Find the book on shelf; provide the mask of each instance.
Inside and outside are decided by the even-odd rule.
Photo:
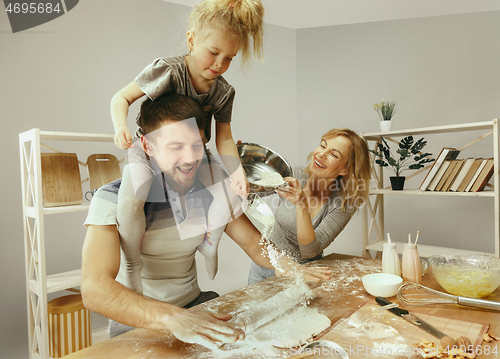
[[[441,166],[445,160],[451,160],[456,159],[460,151],[454,148],[443,147],[440,152],[436,158],[420,186],[420,190],[427,190],[430,184],[433,180],[436,174],[438,173]]]
[[[462,167],[465,162],[464,158],[459,160],[454,160],[455,164],[452,169],[452,171],[446,180],[446,181],[442,187],[441,187],[440,191],[449,191],[453,183]]]
[[[487,162],[481,172],[477,178],[474,184],[470,190],[472,192],[478,192],[483,190],[490,179],[492,177],[494,168],[494,160],[495,159],[491,158],[487,160]]]
[[[482,158],[477,158],[476,160],[475,158],[470,168],[464,178],[460,184],[457,189],[457,192],[464,192],[469,183],[479,167],[482,164],[483,160]]]
[[[457,160],[448,160],[449,164],[447,167],[447,168],[443,175],[440,179],[437,185],[434,190],[437,191],[441,191],[444,185],[457,163]]]
[[[455,179],[451,185],[449,190],[452,191],[457,191],[457,190],[464,178],[467,174],[475,159],[473,158],[467,158],[462,166]]]
[[[432,191],[437,190],[437,187],[441,180],[444,176],[451,162],[451,160],[445,160],[441,165],[438,171],[431,182],[427,188],[427,190]]]
[[[487,164],[488,160],[489,159],[483,159],[478,168],[474,174],[466,187],[464,191],[467,192],[471,191],[470,190],[473,186],[476,180],[479,176],[485,165]]]

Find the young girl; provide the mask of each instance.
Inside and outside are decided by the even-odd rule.
[[[111,102],[111,114],[115,131],[115,143],[119,148],[126,149],[132,147],[132,136],[126,122],[129,106],[145,94],[153,101],[165,92],[174,92],[191,97],[203,107],[207,114],[207,123],[204,130],[205,142],[211,139],[211,117],[215,117],[216,123],[215,143],[218,153],[231,174],[232,185],[231,190],[243,197],[247,196],[249,187],[232,135],[230,123],[235,90],[222,76],[228,69],[233,58],[241,51],[243,65],[251,58],[251,41],[256,58],[262,59],[262,45],[264,8],[260,0],[203,0],[193,10],[190,16],[187,43],[190,54],[174,57],[157,59],[140,73],[135,80],[115,94]],[[130,269],[130,288],[140,293],[142,289],[140,274],[142,267],[139,256],[140,240],[145,228],[145,221],[143,209],[147,194],[154,177],[154,170],[142,164],[134,166],[129,156],[129,163],[123,168],[123,189],[119,192],[117,217],[123,250]],[[211,167],[203,166],[200,170],[200,180],[208,187],[213,184],[211,192],[214,198],[227,195],[225,186],[214,186],[222,175],[216,173],[215,178]],[[206,245],[200,251],[208,250],[213,252],[218,245],[208,242],[210,246]],[[142,135],[139,127],[136,135]],[[207,155],[210,164],[210,154]],[[208,271],[214,273],[214,268]]]

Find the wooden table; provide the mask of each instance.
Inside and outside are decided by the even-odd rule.
[[[308,306],[317,308],[319,312],[328,316],[333,323],[351,314],[362,305],[375,304],[374,298],[364,290],[360,279],[363,275],[381,271],[380,260],[335,254],[331,254],[315,264],[329,266],[333,272],[332,280],[315,286],[316,296]],[[198,359],[219,357],[207,349],[198,345],[183,343],[168,332],[148,329],[137,329],[97,344],[65,357],[69,359],[113,358],[127,359],[146,358],[194,358]],[[262,301],[286,288],[291,284],[289,279],[273,277],[250,286],[232,292],[196,307],[195,310],[207,310],[233,314]],[[423,307],[412,307],[407,309],[419,313],[437,315],[471,322],[490,323],[489,333],[500,337],[500,312],[491,311],[447,304],[449,305],[431,305]],[[291,350],[270,347],[265,355],[260,352],[250,354],[243,352],[226,358],[287,358]],[[429,269],[424,276],[422,285],[445,292],[433,277]],[[490,351],[500,351],[500,342],[484,343],[483,348],[489,344]],[[485,299],[500,301],[500,290],[498,290]],[[477,358],[500,358],[499,353],[488,355],[480,354]],[[397,302],[397,298],[392,296],[391,301]],[[328,332],[323,337],[328,340]]]

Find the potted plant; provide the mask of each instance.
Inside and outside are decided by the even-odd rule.
[[[392,122],[391,120],[394,115],[396,111],[396,101],[387,101],[383,100],[379,103],[374,103],[374,109],[378,114],[381,120],[380,123],[380,128],[382,132],[386,132],[390,130],[392,126]]]
[[[400,156],[394,156],[391,151],[387,141],[381,136],[381,142],[377,143],[377,150],[369,150],[379,158],[374,161],[382,167],[391,167],[396,176],[394,177],[390,177],[392,189],[395,190],[402,190],[404,186],[405,177],[400,174],[407,170],[416,170],[424,167],[424,164],[434,161],[434,159],[429,158],[430,153],[421,153],[421,151],[427,142],[422,138],[415,142],[412,135],[403,138],[399,143],[399,147],[395,152]]]

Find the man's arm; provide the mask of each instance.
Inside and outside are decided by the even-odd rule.
[[[242,213],[238,213],[235,219],[230,222],[226,227],[225,232],[231,238],[246,252],[255,263],[266,268],[272,269],[276,269],[272,262],[284,272],[291,274],[290,272],[304,276],[305,279],[316,281],[322,280],[329,280],[331,272],[328,267],[305,267],[295,262],[285,255],[281,253],[276,249],[274,250],[276,254],[275,258],[269,258],[269,250],[265,256],[263,249],[264,245],[260,243],[261,239],[261,234],[251,222],[246,215]]]
[[[146,298],[128,289],[115,280],[120,264],[120,244],[118,232],[115,225],[107,226],[92,226],[88,227],[82,254],[82,281],[81,285],[82,295],[85,307],[90,310],[129,326],[156,329],[168,329],[180,340],[191,343],[197,343],[212,348],[216,347],[216,342],[230,343],[244,338],[244,333],[225,321],[230,319],[232,315],[221,315],[213,313],[197,313],[166,303]]]

